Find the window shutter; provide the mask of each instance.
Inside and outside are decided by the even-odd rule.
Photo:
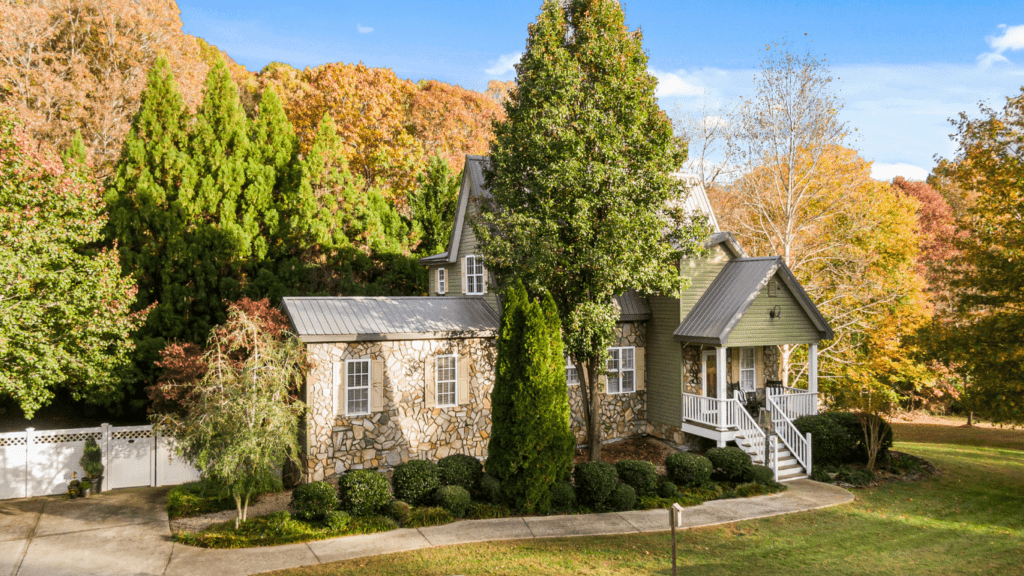
[[[646,378],[644,358],[645,349],[637,346],[634,353],[634,379],[636,392],[645,390],[645,384]]]
[[[344,394],[343,378],[342,369],[345,363],[341,362],[333,362],[333,383],[332,406],[332,415],[338,415],[340,410],[344,406],[342,394]]]
[[[384,363],[382,359],[371,361],[371,404],[370,409],[371,413],[383,411],[384,407],[383,397],[384,387],[383,379]]]
[[[603,387],[606,394],[608,393],[607,382],[607,375],[602,373],[597,378],[597,382],[599,387]]]
[[[469,404],[470,398],[470,356],[460,356],[458,366],[458,382],[457,386],[458,404],[463,405]]]
[[[425,408],[436,408],[436,357],[430,355],[425,362],[425,387],[424,392]]]
[[[487,292],[488,280],[488,271],[485,265],[483,268],[483,286],[482,293],[486,294]]]
[[[754,348],[754,360],[755,374],[754,383],[755,389],[759,387],[763,386],[763,377],[764,373],[763,366],[763,346],[758,346]]]
[[[467,294],[467,264],[466,257],[461,258],[461,285],[463,294]]]

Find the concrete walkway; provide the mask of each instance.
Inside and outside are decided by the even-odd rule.
[[[109,491],[86,499],[66,500],[62,496],[0,502],[0,576],[127,576],[244,576],[256,573],[404,551],[473,542],[596,535],[630,534],[668,530],[668,511],[657,510],[585,515],[556,516],[467,521],[420,529],[401,529],[389,532],[274,547],[237,550],[206,550],[172,543],[165,506],[166,489],[141,488]],[[719,500],[686,509],[684,521],[687,528],[707,526],[823,508],[853,501],[853,494],[838,487],[805,480],[789,482],[789,490],[781,494],[742,499]]]

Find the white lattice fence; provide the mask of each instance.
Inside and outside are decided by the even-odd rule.
[[[65,493],[73,471],[85,476],[79,464],[87,438],[93,437],[100,446],[105,467],[102,488],[107,489],[141,486],[156,486],[177,484],[198,479],[200,474],[190,463],[174,456],[170,440],[154,435],[151,426],[115,427],[106,424],[95,428],[37,431],[31,428],[24,432],[0,434],[0,499],[20,498]]]

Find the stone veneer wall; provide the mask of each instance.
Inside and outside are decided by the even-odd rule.
[[[469,339],[393,341],[308,344],[308,353],[312,366],[307,383],[307,440],[309,444],[305,474],[307,481],[315,481],[351,469],[374,468],[390,468],[409,459],[439,459],[452,453],[462,453],[481,458],[485,457],[491,425],[490,397],[494,381],[495,348],[493,339]],[[383,410],[366,416],[348,417],[332,413],[334,400],[333,363],[362,358],[383,359]],[[426,409],[424,401],[426,361],[439,353],[471,357],[469,403],[455,407]]]
[[[647,431],[646,422],[646,391],[639,391],[634,393],[618,394],[603,394],[602,403],[602,438],[607,441],[633,436]],[[638,348],[645,348],[646,324],[642,322],[623,322],[616,325],[616,346],[634,346]],[[578,443],[586,443],[586,431],[583,408],[583,396],[579,385],[568,387],[572,418],[572,428]],[[645,368],[649,361],[645,354]]]

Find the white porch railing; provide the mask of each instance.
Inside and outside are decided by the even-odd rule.
[[[735,419],[732,411],[728,406],[732,401],[691,394],[682,393],[682,413],[684,421],[689,421],[721,428],[728,428],[735,425]],[[722,402],[728,404],[724,411],[726,422],[720,423],[720,415],[724,412],[720,410]]]
[[[811,472],[812,458],[811,447],[811,434],[801,435],[799,431],[776,402],[777,396],[768,396],[767,401],[767,406],[771,416],[773,429],[780,439],[789,449],[798,462],[803,466],[809,478]]]
[[[763,464],[770,467],[770,460],[767,450],[767,437],[764,430],[760,427],[756,421],[747,411],[740,400],[742,392],[737,391],[733,400],[729,405],[729,409],[731,413],[731,418],[738,429],[736,435],[747,441],[751,446],[755,454],[763,457]]]
[[[802,416],[817,414],[817,394],[801,389],[787,387],[783,389],[781,393],[768,388],[766,396],[773,401],[777,406],[791,421]]]

